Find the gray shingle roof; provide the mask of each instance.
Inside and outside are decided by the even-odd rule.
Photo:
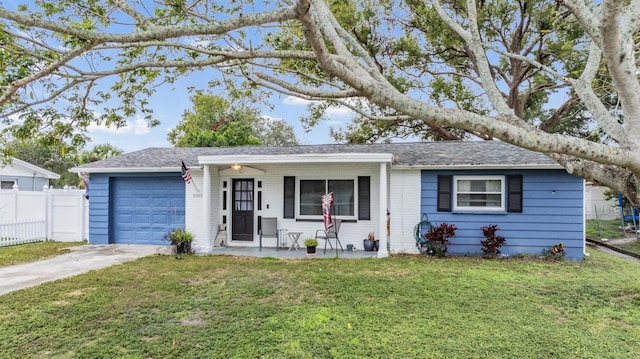
[[[263,156],[268,155],[354,153],[390,153],[394,155],[394,165],[422,167],[439,166],[464,167],[473,165],[484,166],[552,166],[557,164],[546,155],[517,147],[507,143],[496,141],[438,141],[436,142],[373,144],[340,144],[308,145],[285,147],[250,146],[213,148],[149,148],[79,166],[75,170],[89,172],[93,169],[146,168],[158,168],[179,167],[180,159],[184,159],[185,163],[191,166],[198,164],[198,156],[258,155]]]

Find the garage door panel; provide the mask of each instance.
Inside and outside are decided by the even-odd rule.
[[[130,224],[134,222],[133,219],[133,215],[125,215],[121,214],[117,216],[117,220],[119,223],[123,223]]]
[[[112,182],[113,216],[115,220],[113,224],[113,242],[118,243],[153,244],[167,244],[163,240],[164,235],[174,228],[179,227],[184,228],[184,209],[185,205],[184,192],[184,182],[180,176],[175,177],[147,178],[114,178]]]
[[[124,197],[120,199],[120,205],[123,207],[133,207],[134,202],[133,198],[129,197]]]
[[[135,204],[134,202],[135,207],[149,207],[150,203],[149,198],[143,197],[138,197],[140,198],[135,198]]]
[[[137,214],[135,217],[135,223],[139,225],[139,226],[143,226],[141,225],[144,224],[150,223],[150,216],[146,214]]]
[[[152,204],[154,208],[165,208],[165,209],[169,207],[169,201],[167,201],[167,198],[152,197]]]
[[[179,201],[174,198],[171,198],[169,202],[170,207],[175,208],[180,208],[181,203],[180,205]]]
[[[158,224],[163,224],[167,223],[171,224],[171,220],[167,214],[154,214],[153,217],[153,222],[151,223]]]

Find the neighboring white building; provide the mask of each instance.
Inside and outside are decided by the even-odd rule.
[[[620,218],[620,207],[615,198],[607,199],[605,198],[604,193],[608,188],[604,186],[600,186],[591,182],[587,182],[585,188],[585,215],[586,219],[602,219],[607,220]]]
[[[10,163],[3,165],[0,161],[0,189],[14,189],[16,188],[23,191],[42,191],[44,186],[49,186],[49,180],[54,179],[59,179],[60,175],[19,159],[14,158]]]

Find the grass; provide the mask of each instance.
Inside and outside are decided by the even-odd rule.
[[[599,239],[606,238],[610,239],[615,238],[623,238],[624,236],[622,231],[620,228],[620,219],[615,219],[611,220],[600,220],[599,223],[595,220],[586,220],[586,233],[587,237],[595,239]],[[599,230],[597,229],[599,224]]]
[[[64,242],[44,241],[46,242],[41,242],[4,247],[0,247],[0,267],[4,266],[13,265],[30,262],[55,256],[60,254],[70,252],[65,248],[86,244],[86,242]]]
[[[545,261],[533,259],[485,260],[475,258],[437,258],[408,256],[383,259],[344,260],[284,260],[219,256],[154,256],[74,277],[11,293],[0,297],[0,358],[344,358],[636,358],[640,348],[640,286],[638,279],[639,264],[598,252],[594,251],[583,263]]]
[[[617,244],[616,246],[624,250],[638,254],[640,254],[640,241],[636,240],[626,243]]]

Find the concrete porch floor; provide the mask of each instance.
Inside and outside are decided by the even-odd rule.
[[[224,255],[241,256],[264,257],[270,257],[280,259],[327,259],[331,258],[350,259],[377,258],[377,252],[360,250],[350,251],[345,250],[343,251],[328,248],[324,254],[324,247],[316,247],[316,255],[307,255],[305,246],[299,250],[284,248],[278,249],[274,247],[263,247],[261,251],[258,247],[246,247],[230,246],[228,247],[215,247],[209,252],[195,254],[210,255]]]

